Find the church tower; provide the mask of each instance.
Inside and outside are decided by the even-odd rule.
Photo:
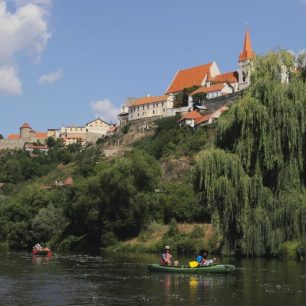
[[[238,76],[239,90],[241,90],[247,88],[250,84],[250,78],[252,66],[252,61],[255,57],[255,54],[252,47],[250,35],[249,31],[247,29],[245,36],[244,44],[243,49],[240,54],[238,64]]]

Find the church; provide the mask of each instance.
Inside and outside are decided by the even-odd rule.
[[[240,53],[238,63],[238,67],[237,71],[232,71],[224,73],[221,73],[216,63],[214,62],[178,71],[175,75],[172,81],[166,90],[166,94],[176,94],[186,89],[194,87],[199,87],[198,89],[191,93],[191,95],[198,93],[206,93],[208,98],[213,98],[225,94],[242,90],[248,87],[250,83],[250,77],[252,65],[252,61],[255,56],[252,46],[249,30],[247,30],[245,36],[243,49]]]
[[[238,64],[238,70],[222,73],[215,62],[210,63],[177,71],[173,79],[163,95],[159,96],[149,96],[130,100],[121,107],[121,111],[118,117],[121,125],[131,121],[143,119],[148,119],[153,120],[165,117],[173,116],[178,113],[185,113],[190,110],[193,103],[193,98],[197,95],[203,95],[207,101],[219,97],[228,95],[242,90],[248,87],[251,81],[251,73],[255,54],[253,50],[249,31],[247,30],[245,34],[243,48],[239,55]],[[189,105],[184,107],[175,108],[175,102],[179,94],[185,90],[189,90],[194,89],[189,93]]]

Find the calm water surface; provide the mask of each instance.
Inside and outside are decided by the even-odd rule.
[[[230,275],[192,275],[156,273],[148,273],[147,264],[158,260],[152,255],[127,254],[121,255],[105,254],[95,257],[83,255],[64,255],[56,254],[51,258],[41,258],[33,257],[28,253],[1,253],[0,255],[0,305],[144,305],[224,305],[228,306],[247,305],[284,305],[288,306],[299,305],[306,305],[306,262],[258,259],[254,260],[249,259],[237,260],[230,258],[221,258],[222,262],[232,263],[239,267],[237,271]],[[188,262],[187,258],[180,258],[180,262]]]

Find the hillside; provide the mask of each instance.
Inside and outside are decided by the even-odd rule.
[[[290,241],[294,248],[305,245],[306,235],[306,153],[306,83],[305,61],[301,61],[298,71],[293,69],[293,57],[287,52],[276,52],[257,58],[251,84],[243,95],[217,123],[195,130],[188,127],[178,127],[177,118],[160,119],[147,131],[138,132],[132,129],[83,150],[77,146],[62,147],[59,143],[49,143],[50,150],[47,156],[38,154],[32,158],[23,152],[5,152],[0,157],[0,183],[2,183],[0,199],[0,239],[11,248],[29,248],[35,241],[46,241],[54,248],[69,250],[96,250],[102,247],[149,251],[157,251],[163,243],[170,242],[176,251],[182,253],[192,253],[202,245],[223,253],[261,256],[279,254]],[[290,81],[287,85],[280,82],[280,72],[284,64],[288,69]],[[62,181],[71,176],[74,182],[72,186],[58,186],[52,182]],[[182,227],[182,223],[193,224],[189,231]],[[107,151],[116,153],[107,155]]]

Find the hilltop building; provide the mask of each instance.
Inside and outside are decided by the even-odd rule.
[[[158,118],[167,116],[167,110],[173,108],[174,99],[174,95],[169,95],[157,96],[149,96],[141,98],[135,100],[129,105],[128,120],[130,121],[138,119],[142,119],[147,118],[156,117]]]
[[[89,142],[95,142],[100,138],[107,135],[113,130],[113,125],[106,122],[98,117],[98,118],[87,123],[86,124],[85,126],[86,130],[86,141]]]
[[[221,73],[215,61],[210,63],[177,71],[173,78],[164,95],[160,96],[147,97],[136,99],[129,103],[122,106],[121,111],[118,117],[121,125],[133,121],[141,119],[154,119],[171,116],[175,116],[178,113],[183,113],[195,107],[193,100],[195,95],[201,95],[205,101],[233,94],[246,88],[250,85],[253,62],[255,55],[253,50],[249,31],[247,30],[245,34],[243,48],[239,55],[238,64],[238,70],[229,72]],[[176,99],[181,92],[192,89],[195,89],[189,94],[188,105],[175,109],[175,103]],[[205,110],[204,104],[201,109]],[[182,121],[189,120],[187,118]]]
[[[59,138],[62,139],[64,145],[68,146],[68,145],[72,144],[76,144],[78,143],[84,146],[86,143],[86,128],[83,126],[66,126],[68,127],[63,126],[62,127],[60,130],[60,134]]]
[[[38,132],[34,131],[28,123],[24,123],[20,128],[19,130],[19,134],[9,134],[7,139],[4,139],[0,140],[0,150],[3,149],[23,149],[25,144],[28,143],[35,143],[40,142],[38,143],[44,144],[47,137],[47,132]]]
[[[62,139],[64,145],[76,144],[78,143],[84,146],[89,143],[95,143],[99,138],[111,135],[113,134],[116,128],[116,125],[110,124],[106,122],[98,117],[98,118],[87,123],[83,126],[62,126],[61,129],[52,129],[48,130],[48,135],[51,137]]]

